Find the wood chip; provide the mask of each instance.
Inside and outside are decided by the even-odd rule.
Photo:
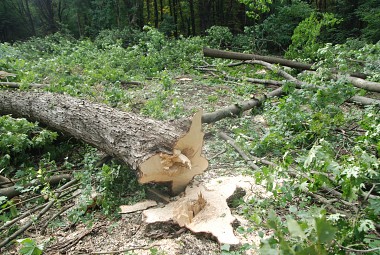
[[[141,211],[146,209],[157,205],[157,202],[152,200],[147,200],[145,201],[144,201],[137,203],[133,205],[124,205],[120,206],[121,211],[120,214],[132,213],[133,212]]]

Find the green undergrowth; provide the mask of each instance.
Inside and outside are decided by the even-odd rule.
[[[212,155],[224,152],[210,161],[210,167],[221,168],[220,174],[250,174],[272,195],[268,197],[255,196],[248,201],[236,201],[236,211],[249,220],[250,227],[235,229],[242,234],[259,233],[261,240],[260,248],[246,243],[238,251],[226,246],[221,247],[222,254],[243,254],[248,249],[257,249],[262,254],[346,254],[352,250],[366,250],[379,247],[380,187],[379,165],[380,143],[380,111],[378,106],[361,106],[344,102],[354,94],[369,94],[352,86],[343,76],[335,81],[331,79],[331,67],[338,67],[342,73],[362,72],[368,75],[368,79],[379,82],[379,44],[367,44],[353,40],[341,45],[323,44],[315,40],[319,32],[315,32],[309,41],[299,41],[294,44],[293,52],[299,53],[298,57],[318,59],[316,73],[287,71],[306,82],[317,85],[318,89],[298,89],[290,82],[284,86],[286,96],[268,99],[266,103],[234,119],[226,119],[204,127],[212,138],[207,138],[206,151]],[[275,88],[247,82],[246,78],[283,80],[276,72],[264,71],[261,67],[245,64],[228,68],[229,60],[202,58],[202,47],[208,44],[221,47],[234,41],[229,37],[222,37],[229,32],[220,28],[209,29],[207,38],[200,37],[172,39],[147,26],[143,31],[104,31],[93,41],[86,39],[78,40],[58,34],[14,44],[0,44],[0,70],[18,74],[8,80],[21,83],[21,90],[29,90],[28,83],[50,84],[43,90],[73,95],[159,120],[176,119],[191,115],[200,108],[210,111],[261,96]],[[16,184],[26,198],[31,190],[36,197],[22,206],[45,203],[48,198],[55,198],[54,189],[48,182],[48,178],[59,173],[70,173],[78,180],[76,206],[67,211],[67,221],[55,220],[48,227],[53,228],[83,221],[93,225],[98,211],[116,217],[119,205],[137,202],[145,197],[145,188],[138,184],[135,174],[115,159],[99,165],[100,153],[96,149],[81,142],[22,119],[2,116],[0,120],[0,174],[16,180]],[[276,166],[258,164],[261,171],[252,171],[234,150],[216,136],[219,131],[228,132],[246,153],[272,161]],[[1,198],[1,218],[4,222],[19,216],[22,210],[15,199]],[[65,206],[72,192],[56,200],[57,209]],[[206,74],[193,68],[205,65],[216,70]],[[18,230],[16,226],[1,234],[2,239]],[[303,55],[296,49],[302,44],[308,52]],[[36,249],[35,241],[20,241]],[[226,76],[236,77],[238,80],[226,80]],[[140,85],[129,85],[130,81],[140,82]],[[302,26],[310,25],[312,18]],[[380,254],[375,249],[372,254]]]

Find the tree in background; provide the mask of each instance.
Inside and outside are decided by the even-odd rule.
[[[380,0],[243,0],[144,0],[25,0],[1,0],[0,5],[0,41],[13,41],[26,39],[32,36],[44,36],[58,31],[78,38],[85,37],[95,38],[102,30],[119,29],[141,29],[146,25],[156,28],[170,37],[204,35],[212,26],[227,27],[237,39],[230,43],[238,43],[236,48],[256,50],[260,49],[274,53],[284,53],[290,44],[293,31],[301,21],[306,19],[314,11],[318,13],[333,13],[341,22],[333,27],[326,26],[321,29],[319,37],[320,42],[344,43],[347,38],[358,38],[373,42],[380,40]],[[244,39],[246,44],[256,45],[256,48],[244,46]]]

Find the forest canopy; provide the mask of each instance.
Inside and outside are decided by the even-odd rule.
[[[235,0],[228,1],[220,0],[203,1],[197,0],[114,0],[110,1],[104,0],[4,0],[0,2],[0,42],[12,42],[29,38],[35,36],[43,36],[57,32],[71,35],[76,38],[89,37],[93,39],[104,30],[140,30],[146,25],[156,28],[168,36],[177,37],[181,35],[187,36],[203,35],[214,32],[210,28],[214,26],[227,27],[232,35],[244,35],[237,38],[254,38],[261,47],[270,51],[282,52],[290,45],[293,32],[298,23],[310,16],[312,12],[325,13],[331,13],[336,20],[333,26],[328,26],[324,28],[319,39],[324,42],[342,43],[348,38],[360,38],[372,43],[377,42],[380,38],[380,0],[310,0],[306,1],[298,0],[263,0],[259,1]],[[227,34],[223,34],[227,43],[230,39]],[[129,38],[124,38],[127,44]]]

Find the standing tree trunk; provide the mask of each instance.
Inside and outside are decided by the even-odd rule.
[[[11,114],[15,117],[24,117],[30,120],[42,123],[52,128],[69,134],[92,145],[121,160],[138,172],[139,180],[142,183],[154,182],[159,183],[171,183],[172,193],[177,194],[182,191],[195,175],[202,173],[208,166],[207,160],[201,155],[203,143],[203,134],[201,130],[201,120],[202,112],[198,112],[194,117],[190,128],[184,128],[180,123],[169,123],[148,119],[135,114],[120,111],[104,105],[92,103],[65,95],[41,92],[18,92],[0,91],[0,114]]]
[[[55,21],[54,16],[53,0],[37,0],[33,1],[35,2],[37,8],[41,15],[41,19],[45,24],[46,22],[47,27],[46,31],[49,33],[53,33],[57,31],[57,25]]]
[[[146,0],[147,15],[147,23],[151,22],[150,21],[151,16],[150,11],[150,1],[148,0]]]
[[[29,4],[29,0],[25,0],[26,14],[28,18],[31,29],[32,35],[34,36],[36,35],[34,23],[31,13]]]
[[[174,24],[175,26],[174,35],[176,39],[178,36],[178,22],[177,7],[177,0],[173,0],[173,10]]]
[[[160,18],[162,22],[164,18],[163,7],[164,9],[163,5],[163,2],[164,1],[160,0]]]
[[[195,36],[196,34],[195,16],[194,6],[194,2],[193,0],[189,0],[190,13],[191,21],[191,25],[192,35]]]
[[[154,0],[154,18],[155,28],[158,28],[159,15],[158,12],[158,5],[157,0]]]

